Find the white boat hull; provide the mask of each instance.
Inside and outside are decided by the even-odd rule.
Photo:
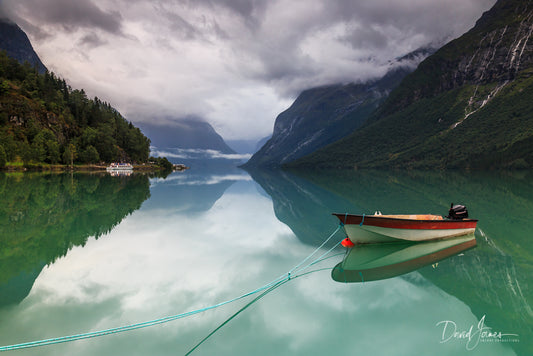
[[[469,219],[444,219],[440,216],[428,214],[410,215],[371,215],[333,214],[338,217],[349,239],[355,244],[382,243],[386,242],[409,241],[413,242],[428,241],[459,236],[474,233],[477,224],[477,220]]]
[[[392,242],[400,240],[405,241],[411,241],[416,242],[434,240],[464,235],[474,233],[475,228],[443,229],[418,229],[416,230],[406,229],[386,228],[373,226],[345,225],[344,228],[347,235],[353,243],[369,243]]]

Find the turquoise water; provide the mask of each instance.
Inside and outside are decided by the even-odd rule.
[[[112,328],[204,308],[255,290],[288,271],[308,256],[338,227],[332,212],[374,213],[446,213],[451,202],[467,204],[471,217],[480,219],[476,233],[476,246],[390,278],[352,283],[336,282],[332,277],[332,269],[347,257],[345,249],[339,246],[322,261],[305,271],[316,271],[291,280],[249,305],[258,294],[206,312],[157,326],[92,339],[9,352],[3,354],[34,355],[182,355],[193,349],[192,355],[532,355],[533,225],[529,219],[533,208],[533,183],[531,173],[463,173],[333,172],[316,175],[241,171],[197,172],[190,170],[170,175],[166,179],[135,175],[128,177],[80,174],[0,174],[0,346]],[[389,247],[372,253],[386,259],[399,252]],[[343,238],[339,232],[316,257]]]

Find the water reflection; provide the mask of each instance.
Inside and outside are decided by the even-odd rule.
[[[145,209],[152,209],[169,212],[184,214],[205,212],[211,209],[216,202],[220,199],[229,187],[239,181],[251,181],[250,177],[242,171],[234,168],[233,170],[212,172],[207,171],[197,172],[193,170],[189,170],[181,172],[174,172],[170,176],[163,178],[156,178],[151,180],[151,198],[145,205]]]
[[[132,175],[133,174],[133,170],[124,170],[118,171],[118,170],[116,171],[108,171],[108,173],[110,176],[117,177],[128,177]]]
[[[520,334],[519,344],[482,344],[468,355],[531,354],[531,316],[530,247],[521,245],[527,240],[520,234],[527,230],[526,214],[518,210],[533,208],[531,184],[519,177],[499,178],[468,176],[383,173],[378,174],[333,172],[325,175],[253,174],[261,188],[242,172],[215,172],[200,174],[192,170],[172,174],[165,179],[150,179],[150,198],[131,215],[113,227],[108,223],[102,228],[105,238],[87,238],[50,263],[44,260],[46,267],[35,266],[41,272],[28,296],[18,304],[0,308],[0,344],[4,345],[120,326],[207,307],[255,289],[292,268],[312,252],[338,225],[331,211],[367,212],[378,206],[383,211],[446,212],[450,201],[465,202],[473,216],[480,219],[476,248],[460,256],[453,256],[404,275],[370,283],[338,283],[331,279],[331,269],[342,260],[342,255],[312,267],[324,270],[295,279],[245,309],[251,299],[164,325],[113,336],[20,351],[20,355],[182,355],[199,345],[194,354],[203,355],[308,355],[466,354],[463,339],[439,344],[441,330],[435,326],[440,320],[454,320],[460,327],[474,325],[486,314],[486,324],[496,330]],[[101,179],[94,192],[103,192],[104,185],[120,192],[134,174],[105,184]],[[67,216],[79,204],[90,204],[97,208],[100,200],[86,196],[60,211]],[[34,192],[46,202],[55,202],[56,193],[46,197],[48,187]],[[57,227],[65,236],[52,239],[67,239],[72,229]],[[505,197],[509,200],[501,207],[495,203]],[[122,202],[108,202],[118,211]],[[111,200],[128,197],[109,193]],[[94,227],[84,231],[99,237]],[[31,254],[36,253],[29,244],[23,246]]]
[[[332,193],[324,188],[312,183],[304,176],[297,176],[283,171],[256,170],[249,172],[254,179],[272,199],[275,214],[277,218],[288,226],[302,242],[316,246],[323,242],[324,236],[328,236],[338,223],[336,218],[330,214],[335,211],[358,211],[362,210],[341,196]]]
[[[170,175],[166,180],[152,179],[151,197],[140,209],[101,239],[89,239],[84,247],[78,246],[43,270],[27,298],[15,307],[0,309],[0,340],[3,345],[95,330],[99,330],[184,312],[215,304],[256,288],[287,270],[302,253],[300,245],[287,228],[273,217],[270,200],[257,193],[257,186],[247,174],[213,174],[201,179],[193,174],[177,172]],[[20,351],[29,355],[119,355],[156,355],[183,354],[222,318],[242,305],[234,304],[224,308],[175,322],[170,325],[86,341]],[[203,202],[196,206],[210,208],[203,210],[183,210],[182,199],[193,199]],[[204,346],[210,351],[203,350],[198,354],[231,354],[218,348],[219,340],[214,344]],[[185,186],[195,188],[184,198]]]
[[[0,306],[21,301],[29,292],[35,280],[44,266],[65,255],[74,246],[83,246],[91,235],[97,238],[110,231],[125,217],[140,207],[143,202],[150,196],[148,177],[141,175],[116,178],[103,174],[51,174],[29,173],[0,173],[0,244],[2,248],[0,256]]]
[[[533,287],[531,279],[533,272],[533,246],[530,242],[533,232],[533,225],[530,215],[533,210],[533,181],[532,172],[465,172],[335,171],[291,174],[286,172],[254,172],[250,173],[273,199],[277,217],[291,228],[300,240],[313,244],[317,243],[312,237],[315,231],[325,232],[335,224],[328,216],[334,211],[360,214],[372,212],[416,214],[421,213],[446,214],[450,201],[467,204],[471,218],[479,219],[478,228],[478,248],[470,253],[468,258],[450,257],[437,268],[425,267],[419,270],[423,276],[446,292],[455,296],[469,305],[479,319],[489,314],[495,328],[520,331],[525,339],[533,339],[533,310]],[[533,353],[533,346],[526,341],[512,346],[521,352]]]
[[[434,264],[446,258],[463,252],[476,246],[476,240],[474,234],[437,241],[414,243],[381,244],[365,245],[357,245],[350,249],[342,261],[333,268],[331,275],[333,280],[344,283],[365,282],[391,278],[414,271],[424,266]]]

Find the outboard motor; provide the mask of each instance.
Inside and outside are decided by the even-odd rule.
[[[452,219],[456,220],[460,219],[464,219],[468,218],[468,213],[467,208],[463,205],[455,205],[452,203],[449,211],[449,215],[447,217],[448,219]]]

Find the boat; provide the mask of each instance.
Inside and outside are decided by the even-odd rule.
[[[111,170],[107,172],[113,177],[128,177],[132,175],[133,174],[133,170]]]
[[[478,220],[468,218],[468,213],[466,207],[462,205],[454,205],[453,202],[447,217],[443,217],[439,215],[423,214],[384,215],[379,212],[377,212],[372,215],[360,215],[344,213],[333,213],[340,221],[348,238],[355,244],[398,242],[413,241],[413,242],[435,240],[459,236],[473,233],[476,228]]]
[[[129,163],[112,163],[105,169],[108,171],[129,171],[133,170],[133,166]]]
[[[365,282],[386,279],[408,273],[428,265],[437,266],[440,261],[459,254],[477,246],[474,233],[466,235],[442,240],[422,242],[409,242],[390,244],[357,245],[348,252],[342,261],[333,268],[331,274],[332,279],[338,282],[349,283]]]

